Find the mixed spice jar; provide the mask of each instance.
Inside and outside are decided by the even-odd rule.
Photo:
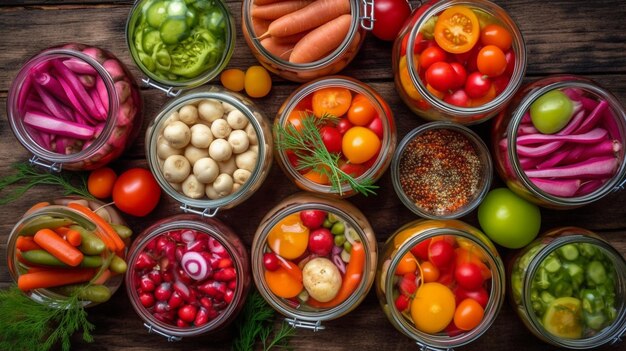
[[[490,187],[493,169],[489,151],[478,135],[466,127],[452,122],[432,122],[423,125],[409,132],[400,143],[391,163],[391,173],[394,189],[403,204],[413,212],[423,217],[435,219],[458,218],[472,211],[484,198]]]
[[[7,115],[12,131],[20,143],[32,154],[31,163],[49,168],[55,171],[66,170],[92,170],[103,166],[120,156],[140,132],[142,104],[140,93],[133,77],[123,64],[111,53],[97,47],[71,43],[45,49],[27,61],[14,79],[7,98]]]
[[[574,349],[593,349],[605,344],[615,344],[620,342],[626,330],[626,262],[621,254],[611,245],[591,231],[575,227],[562,227],[548,231],[513,256],[508,266],[509,280],[508,287],[510,300],[518,315],[530,331],[543,341],[558,347]]]
[[[563,209],[569,209],[589,204],[623,188],[626,177],[626,172],[624,144],[626,140],[626,112],[615,96],[591,80],[581,77],[565,75],[543,78],[524,87],[494,122],[492,129],[491,144],[497,171],[511,190],[523,197],[544,207]]]
[[[505,268],[495,247],[484,234],[477,229],[463,222],[455,220],[430,220],[422,219],[408,223],[397,230],[384,244],[378,265],[375,285],[379,301],[384,313],[395,328],[415,341],[423,349],[450,349],[470,343],[485,333],[495,320],[504,300],[505,284]]]
[[[324,329],[322,322],[338,318],[355,309],[364,299],[373,283],[377,257],[377,245],[373,229],[362,212],[346,201],[310,193],[299,193],[286,198],[269,211],[259,225],[252,244],[251,255],[252,272],[256,286],[263,297],[275,310],[287,317],[286,321],[293,326],[315,330]]]

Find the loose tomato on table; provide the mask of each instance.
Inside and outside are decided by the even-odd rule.
[[[119,175],[113,187],[112,197],[116,207],[125,213],[140,217],[149,214],[157,205],[159,201],[161,193],[161,189],[150,171],[142,168],[132,168]]]
[[[411,7],[407,0],[375,0],[374,5],[375,19],[372,32],[377,38],[387,41],[394,41],[407,18],[411,15]]]
[[[100,199],[104,199],[110,197],[112,193],[115,182],[117,178],[115,171],[108,167],[103,167],[90,172],[87,182],[88,191],[95,197]]]

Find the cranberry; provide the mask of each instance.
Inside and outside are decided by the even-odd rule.
[[[176,257],[176,245],[175,243],[170,241],[163,246],[162,253],[165,257],[171,261],[175,261]]]
[[[178,231],[173,231],[169,233],[169,237],[175,242],[181,242],[181,231],[180,231],[176,230]]]
[[[149,278],[151,280],[157,285],[161,283],[162,281],[162,279],[160,271],[155,269],[155,270],[150,271],[147,275]]]
[[[139,294],[139,299],[141,303],[145,308],[149,308],[153,306],[155,302],[155,300],[154,296],[150,293],[145,292]]]
[[[316,229],[321,227],[323,223],[326,218],[327,214],[325,211],[319,210],[304,210],[300,212],[300,219],[303,225],[312,230]]]
[[[202,297],[199,302],[200,302],[200,305],[207,309],[211,309],[213,308],[213,304],[210,298],[206,297]]]
[[[174,291],[171,295],[167,303],[169,304],[170,309],[174,309],[179,307],[183,302],[183,299],[181,295],[176,291]]]
[[[135,268],[139,270],[147,269],[151,269],[156,265],[156,261],[145,252],[140,252],[135,263]]]
[[[324,228],[319,228],[310,233],[309,238],[309,242],[308,246],[311,253],[322,256],[325,256],[329,254],[334,244],[334,238],[332,234],[328,229]]]
[[[234,297],[234,291],[232,290],[227,290],[225,294],[224,295],[224,301],[228,304],[230,304],[232,301]]]
[[[143,275],[140,281],[139,287],[140,291],[145,292],[151,292],[155,290],[156,286],[156,285],[153,280],[152,281],[148,275]]]
[[[196,317],[197,312],[197,308],[193,305],[189,304],[187,304],[178,309],[177,313],[179,318],[184,321],[190,323],[194,321]]]
[[[156,244],[156,250],[161,253],[162,253],[165,246],[166,245],[170,242],[170,239],[166,236],[163,235],[158,238]]]
[[[154,307],[154,311],[157,313],[163,313],[167,312],[170,308],[169,308],[167,303],[163,301],[160,301],[156,303]]]
[[[232,290],[236,289],[237,285],[237,280],[230,280],[232,281],[228,282],[227,288]]]
[[[167,301],[170,297],[172,292],[171,283],[167,282],[163,282],[155,289],[154,294],[157,300],[162,301]]]
[[[410,297],[409,297],[405,295],[401,294],[396,298],[395,302],[395,306],[400,312],[404,311],[408,309],[410,304]]]
[[[280,267],[280,263],[275,253],[271,252],[268,252],[263,255],[263,261],[265,269],[269,271],[274,271],[276,270]]]
[[[190,326],[190,324],[186,322],[179,318],[176,321],[176,326],[180,328],[185,328]]]
[[[205,283],[198,286],[198,289],[210,297],[217,298],[222,298],[225,293],[227,289],[226,284],[222,282],[214,281],[210,281]]]
[[[225,268],[232,267],[232,260],[229,258],[223,258],[218,261],[218,268]]]
[[[236,271],[234,268],[230,267],[231,268],[225,268],[221,270],[214,272],[213,277],[216,281],[225,281],[223,282],[234,280],[236,277]]]
[[[208,321],[208,311],[204,308],[201,307],[197,312],[194,321],[194,325],[196,326],[200,326],[206,324]]]
[[[191,296],[191,292],[187,285],[181,281],[176,281],[173,285],[174,290],[179,293],[179,294],[182,298],[186,300],[190,298]]]

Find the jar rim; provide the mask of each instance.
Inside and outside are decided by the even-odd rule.
[[[393,186],[396,194],[404,205],[414,213],[422,217],[432,219],[452,219],[462,217],[475,209],[481,202],[487,194],[491,186],[493,175],[493,164],[488,147],[477,134],[470,129],[458,123],[446,121],[435,121],[426,123],[410,131],[400,142],[392,159],[391,168],[391,177]],[[474,196],[474,198],[459,210],[451,213],[440,215],[425,211],[414,203],[405,192],[400,181],[400,175],[399,164],[406,148],[412,140],[425,132],[438,129],[445,130],[451,130],[460,133],[472,143],[481,162],[481,166],[480,177],[482,178],[480,187]]]

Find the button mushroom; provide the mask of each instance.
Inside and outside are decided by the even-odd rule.
[[[170,155],[165,161],[163,167],[163,175],[168,182],[176,183],[181,182],[187,178],[190,173],[191,169],[190,163],[184,156],[180,155]]]
[[[174,155],[181,155],[184,151],[181,149],[174,148],[170,145],[168,141],[162,137],[159,137],[156,148],[157,152],[157,156],[161,159],[166,160],[169,156]]]
[[[203,149],[199,148],[198,148],[192,145],[188,145],[185,149],[184,151],[184,155],[188,160],[190,162],[191,166],[195,166],[194,165],[197,160],[208,156],[208,149],[204,148]]]
[[[226,120],[232,129],[237,130],[242,130],[246,127],[248,123],[248,119],[244,114],[244,113],[238,110],[234,110],[229,112],[226,118]]]
[[[216,120],[221,118],[224,114],[224,109],[222,105],[219,101],[212,99],[205,99],[200,102],[198,106],[198,113],[200,118],[208,122],[212,122]]]
[[[251,123],[250,123],[246,126],[245,130],[248,136],[250,146],[251,145],[257,145],[258,143],[258,137],[255,129],[253,124]]]
[[[233,153],[239,154],[247,150],[249,146],[249,140],[247,134],[242,130],[233,130],[228,137],[228,141],[232,148]]]
[[[206,184],[211,183],[216,179],[219,174],[219,167],[216,161],[210,158],[206,157],[198,160],[196,162],[193,166],[193,173],[199,181]]]
[[[224,161],[219,161],[217,162],[219,167],[220,173],[232,174],[237,170],[237,166],[235,162],[235,159],[231,157],[231,158],[228,159]]]
[[[197,199],[202,198],[205,194],[205,185],[200,182],[192,173],[182,182],[182,188],[183,194],[191,198]]]
[[[245,184],[250,177],[251,176],[251,172],[245,169],[237,169],[233,174],[233,178],[236,184],[240,184],[241,185]]]
[[[210,127],[204,124],[195,124],[190,128],[191,136],[190,142],[194,146],[198,148],[208,148],[210,144],[214,139]]]
[[[182,107],[178,110],[180,120],[188,125],[193,125],[197,122],[198,118],[198,111],[196,107],[196,106],[190,104]]]
[[[224,139],[216,139],[210,144],[209,149],[209,156],[216,161],[224,161],[232,157],[232,148],[230,144]],[[238,168],[243,168],[242,166]]]
[[[221,173],[213,182],[213,186],[219,197],[223,197],[231,194],[233,187],[234,182],[232,177],[228,174]]]
[[[174,148],[181,149],[185,147],[189,142],[191,137],[191,133],[189,127],[184,123],[180,121],[175,121],[165,127],[163,131],[163,136],[170,144]]]
[[[253,171],[257,163],[258,153],[249,150],[235,156],[235,162],[237,167],[243,169],[247,170],[251,172]]]
[[[230,134],[232,130],[232,129],[226,120],[222,119],[218,119],[214,121],[213,121],[210,128],[213,135],[216,138],[226,139]]]

